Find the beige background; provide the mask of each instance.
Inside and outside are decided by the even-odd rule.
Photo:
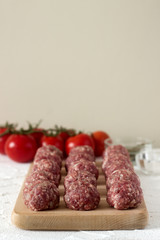
[[[43,119],[43,126],[52,127],[55,123],[66,126],[89,131],[100,129],[108,131],[113,138],[118,137],[125,139],[132,138],[139,136],[146,137],[159,141],[160,129],[160,6],[159,0],[115,1],[95,0],[49,0],[38,1],[32,0],[0,0],[0,119],[1,123],[8,120],[24,125],[28,119],[33,122]]]

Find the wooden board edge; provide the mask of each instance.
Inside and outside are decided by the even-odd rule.
[[[11,220],[14,225],[19,228],[25,230],[50,230],[59,231],[92,230],[96,231],[100,230],[102,231],[111,230],[124,230],[143,229],[147,226],[149,217],[148,216],[148,212],[146,208],[144,202],[144,208],[142,208],[140,212],[136,215],[136,218],[132,219],[132,213],[130,213],[130,216],[126,216],[123,220],[117,221],[117,217],[115,214],[114,216],[102,215],[97,216],[97,217],[96,221],[88,216],[75,216],[71,217],[71,216],[64,215],[63,222],[62,220],[62,216],[58,215],[52,216],[48,216],[48,220],[46,221],[45,222],[42,216],[41,221],[36,222],[36,215],[30,215],[16,212],[14,208],[11,216]]]

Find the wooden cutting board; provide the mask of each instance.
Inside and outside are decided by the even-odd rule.
[[[24,183],[20,192],[15,205],[14,209],[12,213],[12,223],[18,227],[23,229],[38,230],[113,230],[142,229],[147,225],[148,221],[148,214],[144,200],[140,206],[136,209],[122,210],[117,210],[109,207],[106,201],[106,194],[105,179],[102,173],[101,168],[101,162],[97,162],[97,166],[99,169],[100,175],[98,181],[98,189],[101,196],[101,200],[99,206],[96,210],[88,211],[78,211],[67,209],[63,200],[63,193],[64,191],[63,182],[65,174],[65,170],[62,166],[62,178],[61,183],[59,187],[61,197],[60,198],[60,204],[58,208],[53,210],[34,212],[36,211],[32,211],[25,206],[23,201],[22,194]],[[32,164],[31,166],[27,175],[31,172]]]

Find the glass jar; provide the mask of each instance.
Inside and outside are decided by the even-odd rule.
[[[139,170],[146,174],[154,174],[159,175],[160,173],[160,149],[146,149],[148,148],[144,149],[137,154],[136,155],[136,164]]]

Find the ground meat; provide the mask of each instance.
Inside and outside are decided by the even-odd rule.
[[[61,150],[60,150],[56,147],[52,145],[47,145],[43,146],[39,148],[38,149],[35,156],[36,158],[38,154],[39,155],[40,153],[40,155],[45,152],[50,152],[51,153],[56,152],[58,156],[62,159],[63,159],[63,154]]]
[[[67,171],[69,167],[73,162],[74,162],[78,161],[83,158],[84,159],[88,161],[94,162],[95,160],[95,158],[89,154],[84,152],[81,153],[73,154],[68,157],[65,162],[65,166]]]
[[[110,160],[110,162],[122,160],[126,162],[126,161],[130,163],[131,163],[130,158],[125,155],[124,155],[121,153],[113,153],[110,155],[109,153],[109,155],[104,157],[103,160],[103,162],[109,162]]]
[[[55,162],[53,162],[47,159],[42,159],[41,161],[36,163],[36,164],[33,165],[33,171],[44,171],[51,172],[54,176],[54,180],[57,186],[57,184],[59,184],[61,177],[60,169],[59,165]]]
[[[74,183],[76,184],[72,184],[72,191],[66,191],[66,193],[64,196],[64,200],[66,204],[67,207],[73,210],[92,210],[97,208],[99,204],[100,198],[99,192],[98,192],[96,187],[93,185],[88,186],[84,185],[83,186],[78,184],[79,183]]]
[[[80,147],[73,148],[70,153],[69,156],[66,161],[66,167],[68,170],[68,174],[65,178],[64,183],[65,191],[64,200],[66,204],[67,207],[73,210],[92,210],[98,207],[100,199],[100,196],[96,187],[97,183],[96,180],[98,177],[99,173],[95,163],[95,158],[94,153],[92,148],[88,146],[78,146]]]
[[[43,170],[48,171],[54,173],[60,173],[60,169],[59,165],[55,162],[51,161],[48,159],[42,159],[41,161],[37,162],[35,162],[33,166],[33,170]]]
[[[72,148],[69,155],[75,154],[73,155],[80,153],[84,153],[82,152],[87,153],[90,155],[95,159],[94,151],[93,151],[92,147],[88,146],[89,145],[85,145],[83,146],[79,146]]]
[[[50,182],[54,182],[54,185],[55,183],[57,187],[59,185],[60,177],[50,172],[46,171],[38,170],[34,170],[36,171],[32,171],[30,176],[27,177],[25,182],[25,186],[26,186],[33,183],[34,182],[38,180],[49,180]]]
[[[116,209],[122,210],[125,209],[138,207],[142,200],[142,189],[138,186],[133,183],[129,182],[130,183],[123,183],[125,184],[119,183],[113,184],[107,193],[107,200],[108,204]]]
[[[108,189],[113,185],[116,183],[120,183],[123,184],[125,182],[129,182],[127,183],[131,182],[138,186],[140,186],[140,181],[138,177],[135,173],[134,171],[127,169],[118,169],[120,170],[116,170],[111,174],[107,177],[106,182],[107,189]]]
[[[96,166],[95,162],[88,161],[84,159],[80,159],[79,161],[75,162],[74,162],[70,165],[69,170],[70,172],[70,169],[73,169],[77,171],[82,171],[84,170],[89,172],[93,174],[94,174],[94,175],[96,178],[97,179],[99,175],[99,172]]]
[[[38,180],[36,181],[29,185],[31,186],[25,186],[23,190],[23,196],[25,205],[32,210],[37,211],[42,210],[53,209],[59,206],[59,193],[58,189],[55,184],[47,180],[41,181],[43,180]]]
[[[61,168],[62,164],[62,160],[59,155],[58,155],[56,151],[50,152],[52,151],[46,150],[40,150],[40,151],[38,150],[36,154],[34,159],[34,163],[36,163],[42,160],[42,159],[46,159],[56,162]]]
[[[105,152],[104,151],[103,159],[102,170],[104,173],[106,178],[107,196],[106,198],[109,205],[117,209],[123,209],[134,208],[138,206],[141,202],[142,200],[142,190],[140,187],[140,182],[137,175],[135,174],[133,166],[130,160],[129,154],[126,148],[120,145],[115,145],[117,146],[109,146]]]
[[[77,181],[83,185],[87,185],[91,184],[95,186],[97,186],[97,182],[95,176],[91,173],[87,171],[83,170],[84,171],[77,171],[73,169],[70,169],[70,170],[64,180],[64,185],[65,189],[69,189],[69,188],[73,183],[77,182]]]
[[[124,146],[120,145],[113,145],[109,146],[105,151],[104,150],[103,157],[116,153],[116,154],[120,153],[124,155],[129,158],[129,152],[128,151]]]
[[[132,164],[129,158],[124,155],[120,153],[116,154],[115,152],[111,157],[107,156],[109,157],[104,157],[102,165],[102,171],[105,172],[107,166],[118,162],[123,162],[128,164],[131,165],[132,168]]]
[[[44,151],[42,151],[37,154],[36,155],[34,161],[34,163],[36,163],[42,160],[43,159],[47,159],[51,161],[56,162],[61,168],[62,164],[62,160],[59,155],[58,156],[56,152]]]
[[[62,160],[63,158],[63,153],[60,149],[55,146],[51,145],[46,145],[42,147],[45,149],[43,150],[48,150],[52,152],[56,152],[57,154],[58,155],[59,155]]]
[[[127,162],[120,161],[118,162],[115,161],[115,162],[111,164],[107,164],[105,170],[105,172],[104,172],[106,176],[107,177],[111,175],[109,174],[111,174],[116,170],[124,169],[128,169],[132,171],[133,171],[133,166],[131,165]]]

